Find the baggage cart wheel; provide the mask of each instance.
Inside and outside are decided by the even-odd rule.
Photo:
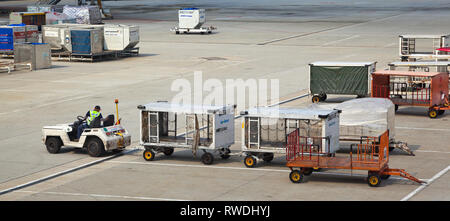
[[[180,34],[180,32],[179,31],[175,31],[176,34]]]
[[[303,168],[304,170],[303,169],[303,174],[306,176],[310,176],[313,172],[313,168]]]
[[[431,118],[436,118],[438,116],[438,112],[436,110],[432,109],[431,108],[428,112],[428,116]]]
[[[395,148],[396,147],[389,147],[389,152],[392,152]]]
[[[378,174],[374,173],[370,174],[369,173],[367,181],[369,186],[372,187],[376,187],[380,185],[381,183],[381,178]]]
[[[327,95],[325,94],[321,94],[319,95],[320,101],[325,101],[327,99]]]
[[[290,172],[289,176],[290,180],[294,183],[301,183],[303,179],[303,174],[298,170],[294,170]]]
[[[439,110],[438,113],[438,115],[443,115],[445,112],[445,110]]]
[[[317,167],[313,167],[313,171],[318,172],[322,170],[321,168]]]
[[[256,160],[253,156],[249,155],[245,157],[244,162],[245,166],[249,168],[251,168],[255,166],[256,164]]]
[[[167,156],[169,156],[173,154],[174,150],[174,148],[166,147],[165,149],[164,147],[163,153]]]
[[[380,176],[382,180],[385,180],[390,179],[388,178],[392,175],[382,175]]]
[[[272,153],[267,153],[263,154],[263,160],[268,163],[271,162],[274,158],[274,154]]]
[[[396,103],[395,106],[395,112],[397,112],[399,107]]]
[[[220,156],[221,156],[222,159],[226,159],[230,158],[230,154],[231,152],[228,148],[224,148],[223,151]]]
[[[205,152],[201,157],[201,161],[206,165],[211,165],[213,162],[214,158],[212,154],[207,152]]]
[[[46,141],[46,148],[49,153],[55,154],[59,152],[61,148],[62,144],[61,140],[57,137],[48,137]]]
[[[312,98],[312,101],[313,103],[317,103],[321,101],[320,97],[318,95],[314,95]]]
[[[155,156],[155,152],[154,151],[150,149],[146,149],[143,153],[143,158],[147,161],[151,161],[153,160]]]
[[[98,157],[104,154],[105,151],[103,143],[99,138],[93,137],[94,138],[90,138],[87,142],[87,150],[89,155],[93,157]]]

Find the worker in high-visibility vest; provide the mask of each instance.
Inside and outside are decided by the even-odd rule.
[[[84,122],[78,126],[77,135],[76,139],[79,139],[84,129],[92,127],[92,125],[91,125],[94,120],[94,119],[98,118],[102,121],[104,120],[101,113],[100,114],[101,109],[99,105],[95,106],[93,110],[87,112],[84,118],[85,121],[86,119],[86,122]]]

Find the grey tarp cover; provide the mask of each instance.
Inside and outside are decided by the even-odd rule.
[[[317,66],[311,65],[310,70],[310,90],[312,94],[318,94],[322,93],[329,94],[339,94],[362,95],[368,95],[368,66],[345,66],[341,67],[321,66]]]

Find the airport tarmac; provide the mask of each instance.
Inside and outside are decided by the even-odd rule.
[[[245,200],[431,200],[450,200],[450,148],[447,141],[450,131],[449,112],[436,119],[427,118],[425,108],[401,107],[396,115],[396,139],[407,142],[417,156],[410,156],[400,150],[393,150],[390,160],[390,167],[405,169],[418,178],[433,181],[428,185],[420,185],[401,178],[391,178],[377,188],[370,188],[365,181],[367,174],[356,171],[327,170],[314,174],[301,184],[291,184],[283,156],[278,155],[272,163],[259,163],[258,168],[245,168],[242,156],[232,156],[229,160],[216,159],[213,165],[205,166],[187,150],[177,150],[170,158],[159,154],[153,162],[147,162],[142,157],[142,150],[137,148],[139,137],[139,118],[137,105],[159,100],[171,100],[178,92],[170,89],[176,79],[193,80],[195,71],[201,71],[204,79],[217,79],[225,85],[226,79],[278,79],[280,101],[308,93],[308,63],[321,60],[336,61],[377,61],[377,69],[384,69],[390,61],[398,61],[398,34],[445,33],[450,29],[448,9],[450,5],[444,1],[404,1],[362,2],[358,4],[348,1],[322,3],[328,5],[321,14],[319,3],[289,4],[285,2],[272,3],[249,10],[256,2],[242,3],[231,0],[213,7],[211,2],[206,8],[219,9],[207,11],[207,24],[219,29],[212,35],[175,35],[168,30],[176,25],[176,11],[160,10],[162,5],[140,1],[149,9],[140,13],[121,13],[121,7],[129,1],[108,2],[117,19],[104,21],[107,23],[134,24],[140,25],[140,56],[94,63],[53,61],[53,69],[0,73],[0,118],[1,122],[0,133],[0,191],[26,184],[28,186],[0,195],[0,200]],[[41,126],[75,122],[77,115],[83,115],[95,105],[101,105],[103,114],[115,112],[114,98],[119,98],[119,112],[123,124],[132,134],[133,145],[122,154],[95,158],[89,157],[85,151],[65,149],[60,154],[48,154],[41,139]],[[282,105],[293,107],[304,107],[311,103],[309,95]],[[231,147],[234,154],[240,151],[240,119],[236,119],[236,144]],[[353,97],[331,96],[328,102],[339,102]],[[170,9],[179,7],[176,0],[165,5],[175,4]],[[304,8],[316,8],[314,12],[306,10],[294,10]],[[60,176],[52,177],[64,171],[70,171]],[[130,10],[140,7],[136,4]],[[38,182],[49,176],[47,180]]]

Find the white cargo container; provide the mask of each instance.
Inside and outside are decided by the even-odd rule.
[[[173,30],[176,34],[183,33],[200,33],[202,34],[207,33],[211,33],[213,29],[216,29],[213,27],[206,27],[208,28],[201,27],[206,21],[205,13],[205,9],[191,8],[183,8],[178,11],[179,23],[178,27],[171,29],[172,32]]]
[[[104,25],[102,24],[93,25],[79,24],[54,24],[52,25],[46,25],[42,26],[42,42],[50,44],[52,50],[63,50],[72,52],[71,29],[103,29]]]
[[[104,50],[115,50],[119,51],[134,48],[138,44],[140,39],[139,34],[139,27],[131,25],[105,25],[104,28]]]
[[[212,164],[214,158],[212,154],[218,152],[223,159],[229,158],[230,154],[230,147],[234,142],[234,112],[235,106],[229,105],[228,106],[188,105],[173,104],[165,102],[157,102],[144,105],[139,105],[141,126],[140,129],[140,143],[145,149],[143,155],[144,159],[148,161],[153,160],[156,152],[162,152],[166,155],[171,155],[175,148],[180,148],[191,149],[195,156],[198,149],[203,151],[201,159],[204,164]]]
[[[333,154],[339,149],[339,110],[325,110],[303,109],[280,108],[274,107],[257,107],[241,112],[242,120],[242,132],[241,136],[242,142],[241,149],[247,155],[244,160],[244,164],[248,167],[254,167],[258,159],[262,159],[269,163],[273,158],[275,153],[286,154],[286,147],[287,137],[292,133],[299,133],[298,136],[313,138],[312,142],[323,149],[318,150],[318,152],[325,152]]]

